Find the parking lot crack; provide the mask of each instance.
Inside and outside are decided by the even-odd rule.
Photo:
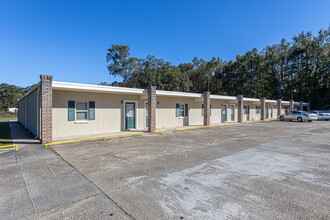
[[[17,196],[17,194],[15,194],[15,198],[13,204],[10,214],[10,218],[13,219],[13,212],[15,208],[16,204]]]
[[[25,175],[24,172],[23,167],[23,163],[19,157],[20,156],[16,155],[16,161],[20,168],[20,172],[22,176],[25,186],[26,191],[30,201],[32,204],[33,209],[36,214],[37,210],[36,205],[34,202],[31,196],[31,193],[29,187],[28,180]]]
[[[96,184],[81,172],[74,166],[70,162],[66,160],[53,148],[49,146],[50,149],[65,162],[75,170],[82,176],[86,179],[93,185],[108,199],[113,203],[123,212],[130,218],[135,220],[135,218],[121,206],[113,199],[109,196]]]

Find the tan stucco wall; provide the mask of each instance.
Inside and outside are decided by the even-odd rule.
[[[265,105],[269,107],[269,118],[267,119],[276,119],[277,117],[277,104],[271,103],[268,104],[268,103]],[[273,109],[273,115],[271,115],[271,109]]]
[[[156,128],[169,128],[180,127],[185,125],[203,125],[202,107],[203,101],[196,101],[192,98],[188,98],[166,97],[159,97],[158,95],[157,99],[158,105],[157,103],[156,118]],[[176,104],[184,104],[182,105],[188,104],[189,112],[188,117],[176,117]]]
[[[165,97],[157,97],[157,102],[160,104],[157,104],[156,117],[156,126],[158,129],[165,128],[172,128],[179,127],[187,125],[191,126],[198,125],[203,125],[203,120],[204,118],[202,114],[202,107],[203,101],[196,101],[192,98]],[[231,103],[227,101],[211,100],[211,109],[210,124],[217,124],[222,123],[221,120],[222,114],[221,110],[223,104],[227,104],[227,122],[231,122],[231,114],[230,107]],[[176,117],[176,103],[184,105],[188,103],[189,112],[188,117]],[[234,120],[233,122],[237,121],[237,104],[233,104],[235,107]]]
[[[67,91],[53,90],[53,140],[71,137],[90,136],[100,134],[110,133],[125,130],[124,121],[124,105],[125,101],[132,101],[137,102],[136,108],[137,112],[136,114],[137,120],[136,125],[136,130],[145,130],[145,119],[146,115],[145,106],[147,99],[142,99],[137,95],[123,95],[104,93],[72,92]],[[202,107],[203,101],[196,101],[192,98],[165,97],[157,96],[156,125],[157,129],[179,127],[187,125],[203,125]],[[78,123],[74,121],[68,121],[68,101],[83,102],[95,101],[95,120],[89,120],[85,123]],[[211,124],[217,124],[221,123],[221,110],[222,104],[227,104],[227,122],[231,122],[231,117],[230,105],[233,104],[235,107],[235,121],[237,121],[237,105],[226,101],[212,100],[211,103],[212,107]],[[176,117],[176,103],[185,105],[188,104],[189,112],[189,117]]]
[[[259,120],[260,120],[260,114],[256,114],[256,106],[260,106],[260,104],[257,104],[250,101],[244,101],[243,106],[249,106],[250,108],[250,120],[248,121]],[[244,107],[243,110],[243,121],[247,121],[248,115],[246,114],[244,114]]]
[[[247,103],[250,105],[250,117],[251,115],[250,119],[251,121],[260,120],[261,118],[261,111],[260,109],[260,113],[257,114],[256,112],[256,108],[257,106],[261,106],[261,104],[257,104],[253,103],[255,104],[251,104]]]
[[[125,101],[129,101],[136,102],[136,129],[141,130],[145,129],[145,109],[144,105],[146,100],[140,99],[140,96],[136,95],[124,95],[104,93],[75,92],[65,91],[53,90],[53,139],[77,136],[89,136],[97,134],[102,134],[114,132],[118,132],[124,130],[124,105]],[[83,102],[95,101],[95,120],[88,120],[88,122],[83,124],[76,123],[75,121],[68,121],[68,101]]]
[[[273,105],[273,119],[276,119],[277,117],[277,105]]]
[[[145,122],[146,118],[145,104],[148,99],[143,99],[138,95],[125,95],[106,93],[75,92],[67,91],[53,90],[53,139],[62,139],[68,137],[84,137],[115,132],[119,132],[125,130],[124,121],[124,105],[125,101],[131,101],[136,103],[136,130],[145,130],[146,126]],[[203,102],[202,98],[198,101],[194,98],[167,97],[163,96],[157,96],[156,125],[156,129],[181,127],[187,125],[191,126],[198,125],[203,125],[202,106]],[[68,121],[68,101],[83,102],[95,101],[95,120],[89,120],[85,123],[78,123],[74,121]],[[227,105],[227,122],[237,122],[237,104],[231,101],[211,99],[212,112],[210,119],[210,124],[218,124],[222,123],[222,106]],[[256,106],[261,106],[255,102],[244,101],[244,105],[250,105],[250,121],[255,120],[260,120],[260,114],[256,114]],[[188,103],[189,111],[189,117],[176,117],[176,103],[184,105]],[[277,114],[276,104],[268,103],[270,110],[273,105],[273,118],[276,118]],[[231,121],[231,104],[235,107],[234,121]],[[245,113],[242,120],[247,121],[247,115]]]
[[[236,122],[237,120],[237,113],[238,113],[237,109],[237,105],[236,103],[232,103],[228,101],[224,100],[211,100],[212,111],[211,111],[212,113],[210,117],[210,123],[213,124],[217,124],[224,123],[222,120],[222,109],[223,105],[226,105],[227,111],[227,118],[225,122],[225,123],[230,122]],[[234,121],[231,121],[231,105],[234,105]]]
[[[28,122],[27,127],[35,136],[37,133],[37,113],[38,115],[37,106],[37,89],[31,93],[27,96],[28,101],[27,112],[28,117],[27,120]]]
[[[18,104],[18,112],[19,110],[18,116],[18,120],[24,127],[25,125],[25,98],[21,100],[20,100]]]
[[[257,103],[253,102],[244,101],[244,105],[249,106],[250,106],[250,121],[257,120],[261,120],[261,109],[259,114],[256,113],[256,108],[257,106],[261,106],[261,102],[260,104],[255,104]],[[266,103],[265,107],[266,106],[268,106],[269,119],[273,118],[274,120],[277,116],[277,108],[276,104],[272,103]],[[243,114],[243,120],[246,121],[247,121],[247,114]],[[273,117],[271,117],[271,108],[273,108]],[[266,118],[266,114],[265,112],[265,116]]]
[[[37,118],[38,111],[37,110],[37,106],[38,90],[36,89],[18,102],[18,110],[19,108],[18,120],[21,124],[32,132],[32,134],[36,136],[38,131],[37,124],[38,123]]]

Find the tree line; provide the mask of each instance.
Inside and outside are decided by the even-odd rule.
[[[298,35],[294,36],[290,42],[284,39],[278,44],[268,46],[259,51],[255,48],[242,55],[237,55],[235,60],[225,61],[218,57],[213,57],[210,61],[195,57],[190,63],[182,63],[176,66],[165,60],[150,55],[145,58],[141,58],[131,57],[128,45],[113,45],[108,49],[106,57],[107,67],[110,75],[119,76],[123,79],[121,82],[115,81],[109,84],[105,82],[99,83],[102,85],[107,85],[140,88],[146,88],[151,85],[156,86],[160,90],[164,90],[201,93],[208,90],[208,79],[210,79],[210,90],[212,94],[227,95],[235,96],[238,95],[255,98],[265,97],[268,99],[276,99],[291,100],[291,95],[295,101],[303,101],[310,102],[313,109],[330,107],[330,30],[320,30],[316,36],[309,32],[302,32]]]
[[[8,108],[17,107],[18,107],[18,100],[21,98],[28,92],[32,89],[34,85],[26,87],[21,87],[14,85],[10,85],[5,83],[1,83],[0,86],[0,111],[8,111]]]

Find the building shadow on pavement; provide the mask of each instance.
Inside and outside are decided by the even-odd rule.
[[[10,129],[11,133],[11,136],[13,144],[19,144],[17,145],[26,144],[39,144],[41,143],[39,139],[35,138],[31,132],[27,129],[22,126],[21,124],[16,121],[10,121],[9,124]]]

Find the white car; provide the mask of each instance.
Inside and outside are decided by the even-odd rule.
[[[280,120],[283,121],[288,120],[293,121],[291,120],[296,120],[300,122],[306,121],[311,122],[314,120],[317,120],[317,115],[312,113],[310,113],[303,111],[292,111],[285,114],[281,114],[279,117]]]
[[[324,111],[314,110],[316,111],[311,111],[308,113],[312,113],[317,115],[317,120],[324,120],[329,121],[330,119],[330,113],[328,113]]]

